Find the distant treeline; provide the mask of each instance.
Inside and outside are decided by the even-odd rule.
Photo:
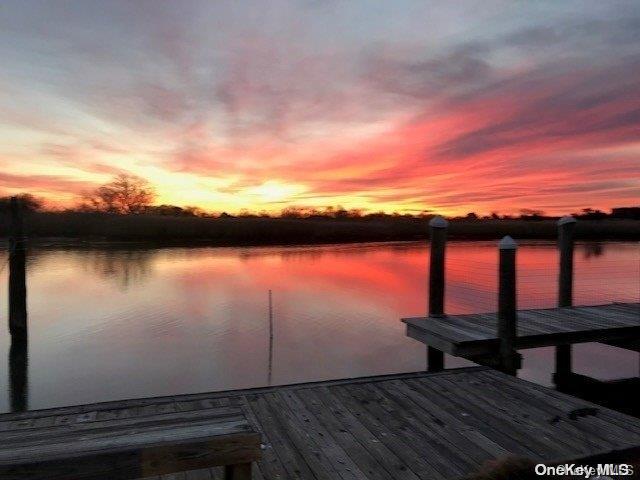
[[[129,241],[181,245],[256,245],[333,243],[419,240],[429,238],[428,218],[397,216],[349,218],[323,218],[208,217],[161,215],[146,213],[125,215],[108,213],[84,212],[30,212],[26,217],[26,232],[31,237],[67,239],[95,242]],[[482,220],[452,219],[449,229],[449,237],[456,239],[497,239],[505,235],[510,235],[517,239],[555,239],[557,230],[555,220],[490,219]],[[578,239],[605,240],[640,240],[640,220],[606,218],[598,220],[583,219],[577,223],[576,234]],[[9,223],[7,215],[0,215],[0,230],[3,236],[7,235]]]
[[[243,211],[233,214],[222,212],[208,212],[196,207],[184,207],[172,205],[154,205],[156,195],[152,186],[142,178],[122,173],[93,191],[83,193],[74,208],[61,211],[48,208],[43,200],[29,194],[18,195],[19,204],[26,218],[26,233],[33,237],[78,239],[96,241],[135,241],[180,244],[251,245],[264,244],[297,244],[414,240],[428,238],[428,222],[435,214],[429,211],[409,214],[374,212],[330,206],[321,208],[289,206],[277,213]],[[542,210],[523,209],[518,216],[501,215],[497,212],[484,216],[471,212],[463,216],[450,218],[449,236],[453,238],[476,239],[494,239],[508,234],[518,238],[539,239],[556,238],[556,217],[547,216]],[[588,207],[574,214],[579,220],[576,232],[577,238],[640,240],[640,207],[622,207],[606,212]],[[0,201],[0,236],[8,236],[10,197],[2,197]]]
[[[340,206],[330,206],[318,208],[310,207],[289,206],[276,213],[270,213],[265,211],[257,212],[242,210],[235,214],[224,212],[208,212],[196,206],[157,205],[143,204],[104,207],[96,202],[92,204],[81,203],[76,207],[62,210],[48,209],[42,200],[30,194],[17,195],[24,211],[44,213],[97,213],[125,215],[144,215],[211,218],[273,218],[296,219],[363,219],[367,220],[430,219],[434,217],[435,213],[427,211],[412,214],[406,213],[367,212],[361,209],[346,209]],[[462,216],[447,217],[449,220],[471,222],[485,220],[520,220],[531,221],[554,220],[559,217],[545,214],[543,210],[529,209],[521,209],[519,215],[504,215],[494,212],[489,215],[478,215],[474,211]],[[575,218],[588,220],[621,219],[640,220],[640,206],[614,208],[609,212],[591,208],[585,208],[572,214]],[[9,208],[10,197],[0,197],[0,213],[7,212]]]

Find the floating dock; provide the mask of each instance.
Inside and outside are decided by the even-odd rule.
[[[515,348],[522,349],[590,342],[614,343],[630,339],[640,338],[640,303],[619,303],[607,305],[524,310],[517,310]],[[430,317],[416,317],[402,319],[407,327],[407,335],[428,345],[455,356],[470,358],[480,355],[497,354],[501,340],[498,336],[498,313],[485,314],[445,315]]]
[[[69,432],[79,423],[99,422],[106,427],[111,422],[144,415],[146,423],[156,420],[159,424],[180,412],[190,412],[189,419],[201,412],[204,418],[212,408],[240,406],[262,435],[263,458],[254,470],[255,479],[381,480],[456,479],[474,472],[489,460],[515,455],[550,464],[562,461],[579,462],[605,455],[638,455],[640,448],[640,420],[484,367],[475,367],[431,373],[423,372],[223,392],[129,400],[0,415],[0,446],[10,448],[2,437],[16,438],[20,431],[34,435],[39,428],[48,434]],[[217,468],[151,478],[158,479],[202,480],[223,478]]]
[[[405,318],[406,335],[427,345],[427,363],[429,371],[441,371],[444,367],[444,354],[448,353],[514,375],[521,366],[520,349],[555,346],[556,383],[570,384],[566,381],[572,374],[572,345],[577,343],[598,342],[634,351],[640,352],[640,303],[617,303],[595,306],[573,306],[573,285],[574,229],[577,222],[571,215],[558,220],[558,245],[559,255],[557,308],[518,310],[516,255],[518,244],[508,235],[498,242],[498,295],[496,312],[453,315],[445,313],[446,264],[445,260],[447,221],[440,217],[435,217],[429,222],[431,243],[430,252],[428,312],[426,316]]]

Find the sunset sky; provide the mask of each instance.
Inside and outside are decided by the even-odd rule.
[[[640,1],[605,1],[346,1],[336,0],[262,1],[3,0],[0,4],[0,196],[26,191],[46,198],[51,205],[73,206],[78,193],[95,187],[122,171],[142,176],[156,186],[159,203],[200,206],[213,211],[279,210],[285,206],[331,206],[412,213],[426,210],[444,213],[516,213],[522,208],[537,208],[556,215],[587,207],[608,208],[640,204]]]

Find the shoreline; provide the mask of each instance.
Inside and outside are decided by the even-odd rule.
[[[133,250],[140,249],[191,248],[223,248],[227,249],[240,248],[295,248],[357,246],[403,246],[420,243],[429,244],[429,239],[426,235],[425,238],[400,240],[366,240],[295,243],[222,243],[204,239],[200,241],[177,241],[121,240],[41,237],[29,239],[29,246],[39,249],[129,249]],[[602,238],[591,239],[586,238],[575,241],[577,245],[604,243],[639,243],[639,240],[629,239]],[[546,245],[556,243],[554,238],[516,238],[519,245]],[[500,239],[478,238],[465,238],[457,237],[448,239],[448,243],[495,243]],[[7,252],[8,248],[6,238],[2,238],[0,250]]]
[[[127,216],[83,213],[34,213],[25,217],[25,233],[34,243],[76,246],[216,247],[289,246],[343,244],[382,242],[428,241],[429,237],[428,219],[414,218],[361,219],[357,218],[330,219],[256,218],[212,218],[147,215],[131,215]],[[448,240],[477,241],[498,240],[508,234],[516,240],[557,240],[557,221],[550,219],[537,220],[501,219],[497,220],[454,220],[449,222],[447,236]],[[576,223],[575,236],[576,241],[640,241],[640,220],[620,219],[583,220]],[[8,218],[0,218],[0,240],[9,233]]]

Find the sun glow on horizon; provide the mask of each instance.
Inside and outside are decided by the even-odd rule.
[[[257,186],[247,188],[243,193],[250,196],[256,196],[259,202],[273,203],[278,202],[282,202],[290,200],[298,194],[303,193],[306,189],[301,185],[288,184],[275,180],[268,180]]]

